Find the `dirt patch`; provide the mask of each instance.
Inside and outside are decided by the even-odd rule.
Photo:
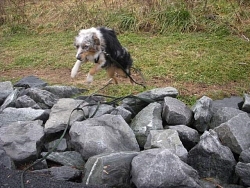
[[[250,91],[250,87],[247,88],[247,83],[243,83],[233,82],[225,84],[221,84],[207,85],[202,83],[186,82],[178,82],[170,78],[159,77],[155,77],[150,80],[146,80],[146,85],[154,88],[171,86],[176,88],[181,96],[194,96],[198,98],[205,95],[214,98],[219,98],[231,96],[240,95],[244,92],[249,93]],[[25,69],[15,69],[3,71],[0,72],[1,76],[1,80],[6,80],[16,81],[26,76],[32,75],[36,76],[45,81],[51,84],[66,85],[70,85],[85,88],[89,86],[84,82],[86,77],[85,73],[79,72],[75,79],[70,78],[70,68],[50,69],[42,69],[36,70],[27,68]],[[102,80],[95,79],[93,85],[98,87],[105,84],[109,80],[108,79]],[[118,78],[119,84],[130,84],[129,79],[122,78]],[[143,81],[142,80],[139,74],[132,74],[133,78],[139,82]]]

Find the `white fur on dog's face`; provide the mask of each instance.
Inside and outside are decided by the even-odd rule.
[[[89,50],[89,48],[94,46],[93,36],[95,35],[100,41],[102,37],[102,35],[99,30],[98,30],[95,28],[89,28],[91,29],[86,29],[80,30],[80,31],[78,35],[75,39],[75,45],[77,49],[76,58],[81,61],[84,60],[80,58],[81,54]]]

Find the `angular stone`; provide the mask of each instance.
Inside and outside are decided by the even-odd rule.
[[[40,153],[42,145],[42,142],[44,135],[43,127],[42,126],[43,122],[41,120],[38,120],[34,121],[21,121],[15,122],[6,127],[4,127],[0,128],[0,143],[3,147],[6,152],[14,161],[15,162],[20,163],[29,162],[29,160],[36,159],[36,158]]]
[[[15,102],[19,94],[19,90],[17,89],[16,89],[7,97],[2,105],[1,107],[0,105],[0,113],[7,107],[11,107],[15,106]]]
[[[80,170],[72,168],[73,167],[67,166],[62,166],[60,167],[52,167],[48,169],[36,170],[32,172],[35,173],[40,173],[45,174],[43,173],[50,174],[54,179],[58,180],[63,181],[71,181],[80,180],[82,175],[82,172]]]
[[[214,128],[219,126],[223,123],[226,122],[232,118],[238,115],[239,114],[246,113],[242,111],[234,108],[228,107],[222,107],[220,108],[215,112],[217,113],[214,113],[212,119],[211,117],[210,129],[214,129]]]
[[[240,156],[239,157],[239,161],[245,163],[250,163],[250,148],[247,149],[241,152]]]
[[[197,171],[185,163],[177,156],[171,152],[167,149],[152,149],[143,151],[133,158],[132,163],[132,168],[131,172],[132,178],[132,182],[135,184],[137,188],[152,187],[158,187],[167,188],[175,187],[198,188],[202,188],[198,185],[199,177]]]
[[[191,110],[186,104],[182,102],[177,99],[170,97],[165,97],[164,99],[164,103],[162,116],[163,120],[165,120],[168,125],[188,125],[191,123],[193,116],[193,114]]]
[[[89,110],[89,117],[93,118],[94,117],[99,117],[105,114],[108,114],[112,112],[115,108],[113,106],[105,104],[101,104],[99,105],[95,105],[90,107]]]
[[[246,163],[238,162],[235,169],[236,173],[240,178],[244,185],[244,186],[249,187],[250,185],[250,163]]]
[[[63,138],[60,142],[58,146],[56,147],[54,151],[65,151],[67,148],[67,142],[65,138]],[[59,140],[58,138],[57,140],[55,140],[46,144],[45,143],[45,148],[49,151],[50,151],[55,147]]]
[[[8,107],[7,109],[6,107],[0,115],[0,127],[7,126],[11,123],[19,121],[31,121],[40,119],[41,120],[46,121],[48,117],[48,115],[46,111],[44,110],[39,110],[41,109],[36,110],[31,108],[16,108]]]
[[[205,131],[201,137],[199,143],[193,148],[189,151],[188,158],[188,164],[198,171],[201,178],[211,178],[211,177],[220,179],[222,182],[227,183],[235,183],[234,180],[234,168],[236,164],[233,154],[229,148],[225,146],[222,145],[219,140],[218,136],[216,132],[212,130],[208,131]]]
[[[145,143],[144,149],[159,148],[169,149],[170,151],[178,156],[184,161],[186,162],[187,160],[187,156],[188,152],[187,151],[184,147],[178,135],[178,132],[175,130],[167,129],[165,130],[151,130],[149,136],[148,134],[146,145]]]
[[[33,99],[26,95],[24,95],[19,97],[18,97],[15,103],[16,108],[26,108],[30,107],[34,109],[41,109],[41,108]]]
[[[95,118],[91,118],[84,121],[78,122],[74,122],[69,132],[71,138],[71,142],[75,147],[75,149],[81,153],[85,160],[92,156],[107,152],[132,151],[139,151],[139,147],[134,134],[131,129],[125,121],[120,115],[112,115],[108,114]]]
[[[199,132],[203,132],[208,129],[210,122],[210,121],[212,117],[212,99],[208,97],[204,96],[202,98],[198,100],[194,106],[193,105],[192,110],[194,114],[194,126]]]
[[[173,126],[170,126],[167,128],[171,129],[176,130],[178,133],[181,141],[186,149],[189,150],[195,146],[199,141],[200,140],[200,136],[198,132],[197,130],[196,132],[196,130],[184,125],[177,125]]]
[[[246,114],[248,113],[240,113],[226,122],[215,128],[214,131],[216,131],[222,143],[227,146],[234,152],[238,154],[239,154],[244,150],[249,148],[250,146],[250,121],[250,117]]]
[[[60,164],[66,166],[70,166],[74,168],[80,169],[84,169],[85,162],[82,157],[81,154],[75,151],[67,151],[63,152],[53,152],[49,154],[46,158],[46,160],[49,160]],[[48,152],[43,152],[40,154],[44,157]]]
[[[250,113],[250,95],[246,94],[244,94],[243,100],[244,102],[242,108],[242,110],[248,113]]]
[[[65,86],[55,85],[53,86],[47,86],[43,88],[43,89],[52,93],[60,98],[69,98],[75,95],[78,95],[84,92],[85,91],[87,90],[85,89],[80,89],[76,87],[72,86]]]
[[[16,169],[14,162],[9,155],[6,154],[5,150],[4,150],[2,145],[0,145],[0,164],[1,164],[10,169]]]
[[[113,115],[121,115],[126,122],[129,123],[131,122],[132,114],[130,111],[121,106],[119,106],[115,108],[111,113]]]
[[[2,105],[2,104],[7,97],[14,91],[12,83],[10,81],[6,81],[4,82],[0,82],[0,105]]]
[[[32,76],[28,76],[23,78],[14,84],[15,87],[19,87],[32,88],[41,88],[46,86],[47,84],[47,83],[35,76],[31,75]]]
[[[77,100],[69,98],[61,98],[63,99],[59,99],[57,103],[52,107],[49,119],[48,120],[45,124],[45,129],[43,130],[47,133],[55,133],[64,130],[70,118],[70,125],[71,125],[76,121],[80,121],[84,119],[84,117],[88,116],[88,109],[87,107],[83,107],[83,111],[79,110],[75,110],[71,115],[71,113],[77,106],[81,107],[85,104],[84,101],[80,100]]]
[[[221,100],[214,100],[213,103],[213,110],[215,113],[217,109],[224,107],[239,109],[240,106],[243,101],[242,102],[242,97],[233,96],[229,98],[225,98]]]
[[[39,106],[46,109],[46,108],[50,108],[56,103],[58,99],[57,96],[45,90],[42,90],[38,88],[28,88],[27,90],[26,88],[25,94],[31,98],[37,103],[39,104]]]
[[[138,94],[135,96],[139,98],[125,98],[122,102],[122,106],[129,110],[135,115],[150,103],[155,102],[160,102],[164,100],[164,97],[168,96],[171,97],[177,97],[178,93],[177,89],[176,89],[172,87],[167,87],[163,88],[157,88],[147,91]],[[140,98],[142,99],[139,99]]]
[[[162,107],[160,103],[154,102],[155,103],[151,103],[142,110],[135,116],[130,125],[135,134],[137,140],[140,147],[143,148],[145,144],[150,130],[162,130],[163,128],[161,115],[162,111]]]
[[[94,156],[89,158],[85,166],[85,175],[83,179],[83,184],[86,185],[91,185],[113,187],[130,187],[130,178],[131,162],[134,157],[138,154],[138,152],[134,152],[124,151],[125,152],[108,153],[97,155]]]

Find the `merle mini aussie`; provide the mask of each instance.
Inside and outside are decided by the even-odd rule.
[[[75,38],[75,42],[74,44],[77,48],[77,52],[76,56],[77,60],[74,66],[71,71],[71,76],[73,79],[76,75],[81,63],[84,63],[88,61],[92,61],[95,65],[90,69],[86,79],[87,83],[91,83],[93,80],[93,76],[96,72],[102,68],[106,69],[108,76],[113,79],[116,84],[118,83],[116,78],[116,74],[124,76],[130,75],[130,69],[132,65],[133,61],[129,53],[126,48],[122,47],[122,46],[118,40],[115,31],[111,29],[105,27],[101,27],[95,28],[93,27],[89,29],[84,29],[80,30],[79,34]]]

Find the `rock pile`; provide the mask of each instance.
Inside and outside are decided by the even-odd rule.
[[[117,106],[105,104],[105,98],[99,97],[78,96],[85,91],[76,87],[64,86],[48,86],[45,82],[34,76],[29,76],[12,85],[10,81],[0,82],[0,163],[11,169],[16,169],[21,165],[35,161],[45,156],[56,145],[61,134],[69,123],[69,128],[65,136],[55,150],[42,162],[35,165],[32,169],[34,173],[48,173],[56,179],[64,181],[74,181],[84,185],[100,185],[111,187],[186,187],[194,188],[203,187],[215,188],[219,186],[232,187],[245,187],[250,186],[250,116],[250,96],[245,93],[243,100],[239,97],[215,101],[205,96],[198,100],[194,106],[190,108],[185,104],[177,99],[178,92],[174,87],[158,88],[139,93],[136,97],[126,98]]]

